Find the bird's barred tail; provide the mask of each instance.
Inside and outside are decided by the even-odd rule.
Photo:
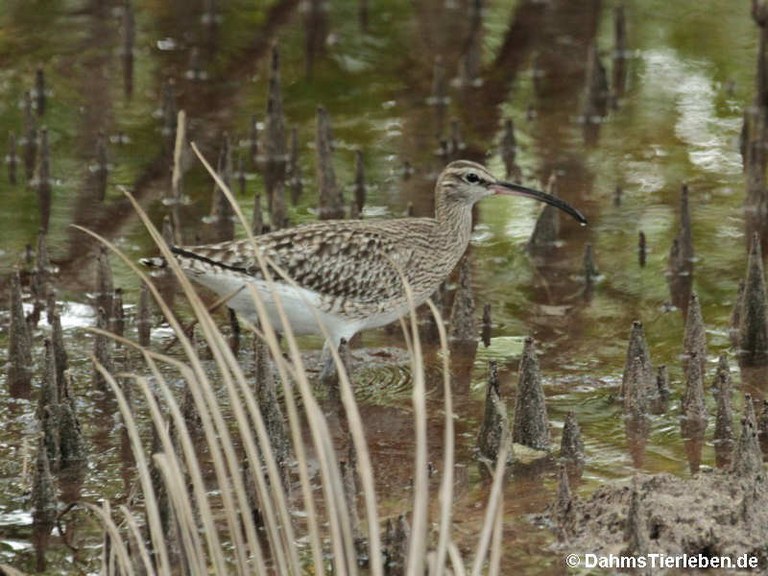
[[[165,258],[161,257],[155,257],[151,258],[143,258],[138,261],[145,266],[152,269],[161,269],[166,267],[167,265]]]

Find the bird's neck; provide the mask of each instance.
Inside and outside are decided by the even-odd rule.
[[[464,253],[469,242],[472,229],[472,206],[454,202],[447,202],[442,199],[437,199],[435,208],[436,232],[438,242],[445,248],[456,255],[457,262]]]

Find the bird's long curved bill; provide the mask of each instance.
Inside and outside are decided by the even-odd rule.
[[[522,196],[534,199],[553,206],[567,213],[583,225],[587,225],[587,219],[580,211],[558,197],[541,191],[529,188],[512,183],[504,182],[496,182],[490,188],[497,194]]]

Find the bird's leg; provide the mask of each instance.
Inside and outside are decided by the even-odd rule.
[[[338,381],[337,367],[332,354],[331,347],[333,345],[330,341],[326,340],[321,355],[320,375],[319,376],[321,382],[328,385],[332,385]]]

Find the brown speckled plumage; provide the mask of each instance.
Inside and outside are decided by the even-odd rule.
[[[340,338],[348,338],[361,329],[383,325],[407,313],[408,309],[402,277],[410,284],[417,305],[425,301],[451,272],[465,251],[469,241],[472,227],[472,206],[483,197],[496,193],[521,193],[532,196],[532,191],[497,181],[484,167],[470,161],[458,161],[448,164],[436,183],[435,217],[382,220],[326,221],[276,231],[256,238],[257,249],[313,298],[311,309],[302,311],[303,316],[314,309],[327,315],[326,326],[336,344]],[[231,293],[233,286],[250,282],[256,284],[263,280],[252,242],[246,239],[205,246],[172,248],[181,266],[190,277],[224,295]],[[253,314],[252,304],[244,299],[233,299],[229,304],[240,313]],[[290,324],[304,324],[301,314],[296,322]],[[536,196],[548,202],[555,200]]]

